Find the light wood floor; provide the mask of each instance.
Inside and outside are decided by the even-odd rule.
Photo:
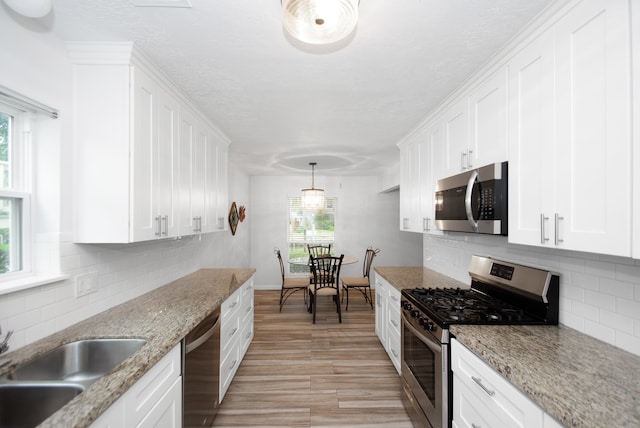
[[[352,292],[348,312],[343,309],[342,324],[339,324],[335,306],[328,297],[320,298],[315,326],[311,321],[311,316],[305,309],[302,293],[295,293],[286,303],[281,314],[278,310],[279,291],[257,290],[255,294],[255,337],[220,407],[214,427],[413,427],[402,404],[400,378],[375,334],[374,312],[361,296]]]

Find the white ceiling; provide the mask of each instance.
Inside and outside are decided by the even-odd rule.
[[[65,40],[132,41],[178,85],[231,140],[230,156],[236,166],[244,169],[251,175],[290,175],[311,173],[307,162],[315,161],[321,174],[368,175],[398,159],[397,142],[422,120],[444,97],[458,86],[552,0],[360,0],[358,28],[347,40],[329,48],[305,46],[292,40],[284,32],[280,24],[280,0],[191,0],[191,8],[165,7],[134,7],[130,0],[53,0],[53,11],[40,22]]]

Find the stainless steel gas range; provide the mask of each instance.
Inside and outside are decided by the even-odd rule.
[[[402,329],[401,333],[402,349],[402,374],[405,404],[416,426],[428,428],[445,428],[451,426],[452,404],[452,374],[450,368],[449,343],[449,326],[453,324],[487,324],[496,325],[519,324],[549,324],[558,324],[559,276],[548,271],[485,257],[473,256],[469,268],[471,284],[469,289],[425,288],[406,289],[402,291]]]

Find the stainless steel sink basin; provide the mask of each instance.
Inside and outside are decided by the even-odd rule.
[[[34,427],[42,422],[83,391],[82,386],[78,385],[57,383],[39,384],[0,384],[0,427]]]
[[[73,342],[63,345],[29,362],[17,367],[6,375],[6,379],[13,381],[64,381],[82,384],[87,387],[104,375],[138,350],[147,342],[143,339],[92,339]]]

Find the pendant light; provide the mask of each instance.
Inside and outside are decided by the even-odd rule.
[[[348,36],[355,29],[358,19],[358,8],[359,0],[281,0],[282,6],[282,18],[283,26],[291,36],[305,43],[317,45],[334,43]]]
[[[316,162],[312,162],[308,164],[312,166],[312,184],[311,188],[302,189],[302,209],[309,209],[316,210],[324,208],[324,189],[316,189],[314,186],[314,169],[317,164]]]

